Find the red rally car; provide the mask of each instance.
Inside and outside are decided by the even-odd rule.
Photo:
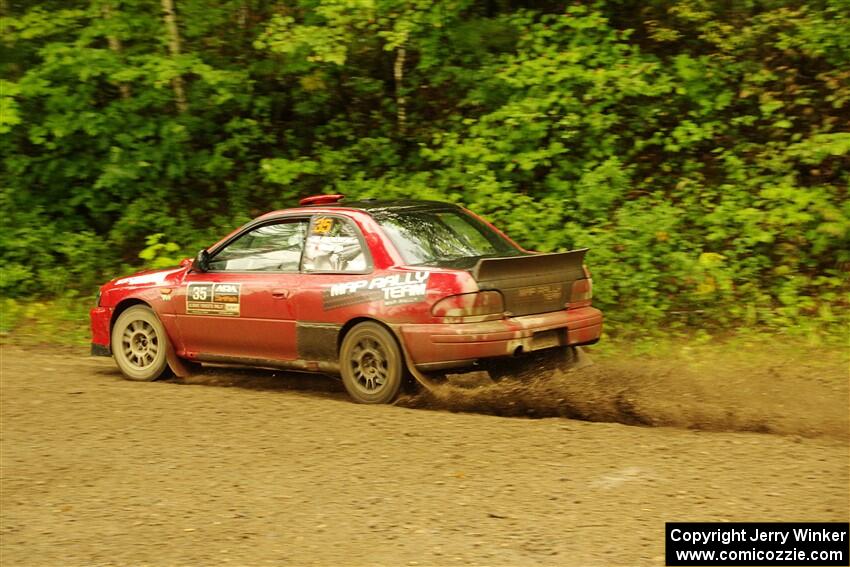
[[[537,255],[523,249],[497,229],[468,210],[452,204],[427,201],[374,201],[344,202],[342,195],[323,195],[302,199],[300,207],[266,213],[175,268],[139,273],[110,281],[100,289],[96,307],[91,310],[92,354],[112,356],[127,379],[155,380],[170,370],[182,376],[188,362],[226,363],[340,374],[350,397],[361,403],[388,403],[396,397],[406,375],[428,385],[428,377],[450,369],[486,368],[494,378],[532,362],[542,353],[568,356],[576,346],[596,343],[602,330],[602,313],[591,306],[592,282],[583,263],[586,250]]]

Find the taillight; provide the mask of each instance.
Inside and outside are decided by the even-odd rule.
[[[572,285],[570,297],[568,305],[579,302],[589,302],[592,298],[592,278],[588,278],[575,281]]]
[[[497,291],[484,291],[450,296],[442,299],[432,306],[432,316],[443,318],[445,323],[477,322],[501,319],[504,314],[504,307],[502,295]]]

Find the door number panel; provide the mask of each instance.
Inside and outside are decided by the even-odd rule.
[[[241,284],[235,283],[192,283],[188,285],[186,300],[186,313],[198,315],[233,316],[240,317]]]

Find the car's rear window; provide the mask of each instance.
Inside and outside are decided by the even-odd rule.
[[[455,209],[427,211],[384,211],[374,216],[404,259],[407,264],[414,265],[440,264],[449,261],[466,258],[513,256],[525,254],[494,230],[474,217]]]

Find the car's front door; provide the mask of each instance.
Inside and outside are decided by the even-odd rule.
[[[186,355],[202,358],[208,356],[259,361],[290,360],[297,358],[294,295],[299,287],[301,258],[309,221],[305,218],[277,219],[248,229],[214,252],[206,272],[190,271],[173,299],[176,316]]]

